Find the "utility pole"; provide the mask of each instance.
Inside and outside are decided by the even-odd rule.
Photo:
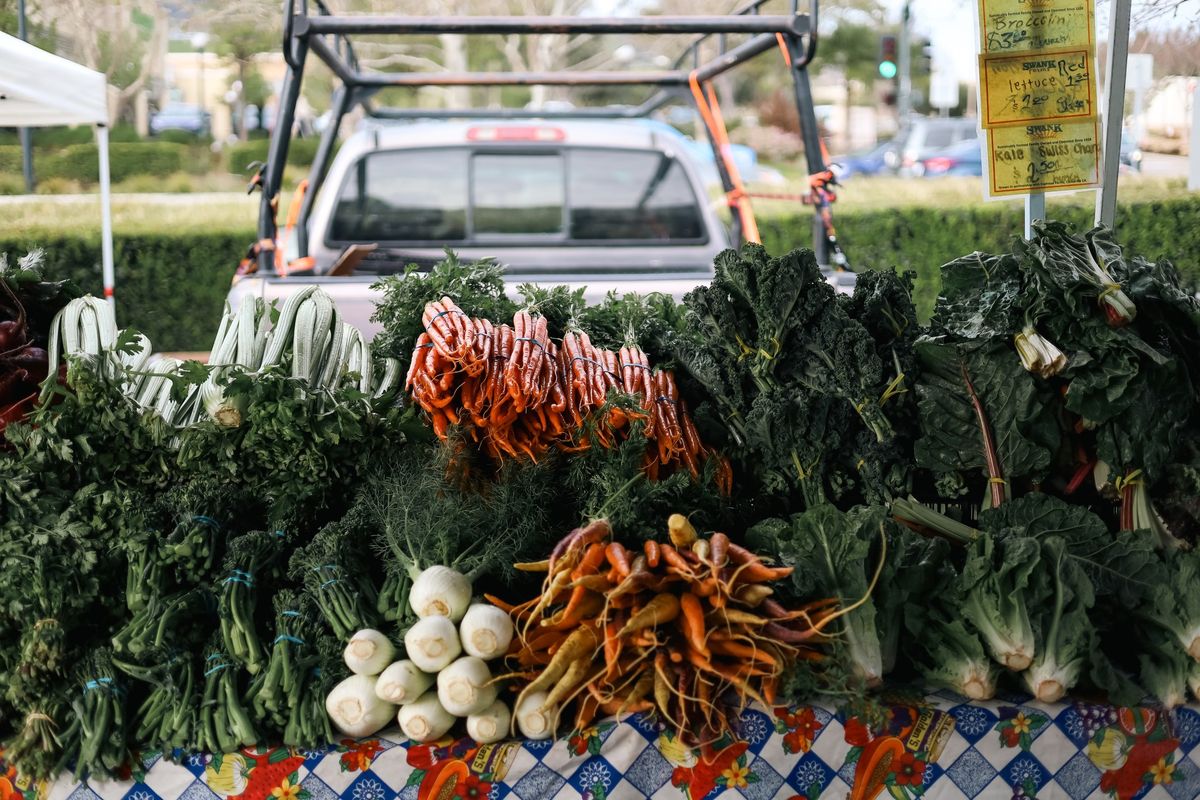
[[[32,194],[35,188],[33,168],[31,130],[25,127],[19,128],[19,134],[22,150],[23,173],[26,192]],[[27,41],[26,13],[25,0],[18,0],[18,36],[23,41]]]
[[[902,12],[899,38],[898,57],[899,76],[897,98],[897,112],[902,127],[911,111],[911,62],[910,39],[910,0],[905,0]]]

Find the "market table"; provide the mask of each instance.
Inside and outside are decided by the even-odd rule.
[[[217,757],[194,755],[175,763],[149,753],[124,781],[90,781],[82,786],[65,776],[41,791],[52,800],[211,800],[216,797],[244,800],[389,800],[394,797],[425,800],[439,784],[438,797],[619,800],[638,798],[790,799],[896,797],[1079,800],[1086,797],[1191,799],[1200,796],[1200,706],[1181,707],[1170,713],[1154,707],[1124,708],[1078,701],[1049,705],[1016,695],[975,703],[946,692],[890,694],[885,704],[887,724],[876,736],[855,718],[847,719],[825,704],[743,712],[737,732],[705,753],[686,747],[642,714],[617,724],[609,721],[559,741],[513,742],[482,747],[467,739],[426,745],[410,744],[396,731],[315,751],[253,750]],[[0,800],[36,795],[35,787],[14,787],[12,776],[0,779]]]

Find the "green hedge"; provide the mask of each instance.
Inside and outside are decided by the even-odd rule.
[[[179,235],[168,234],[117,236],[115,244],[119,320],[143,330],[160,350],[206,350],[210,345],[234,268],[255,235],[252,228]],[[999,251],[1008,248],[1012,237],[1021,231],[1021,210],[1006,204],[962,209],[906,209],[837,215],[838,229],[855,269],[895,266],[917,271],[918,304],[927,315],[938,292],[939,265],[974,250]],[[1153,259],[1170,257],[1192,285],[1200,285],[1200,195],[1186,198],[1124,206],[1118,212],[1118,239],[1129,251]],[[38,246],[45,250],[51,275],[71,276],[89,291],[101,292],[99,237],[94,231],[74,236],[13,235],[0,231],[0,252],[19,254]],[[799,215],[788,218],[767,218],[759,221],[765,245],[774,252],[811,244],[811,216]],[[1090,207],[1051,208],[1054,216],[1082,227],[1091,225]]]
[[[252,229],[237,231],[224,230],[201,233],[114,236],[117,317],[120,324],[136,327],[150,338],[156,351],[209,350],[236,264],[255,237]],[[12,235],[0,231],[0,251],[19,256],[37,247],[44,250],[48,276],[73,278],[85,291],[102,294],[100,239],[95,230],[83,235]]]
[[[184,144],[156,141],[152,142],[111,142],[109,148],[110,173],[114,183],[135,175],[166,176],[178,172],[195,163],[196,159],[190,157],[190,148]],[[50,151],[34,148],[34,169],[37,179],[60,178],[94,183],[99,181],[98,148],[94,143],[68,145],[60,149]],[[20,174],[22,167],[22,155],[20,146],[0,145],[0,173]]]
[[[94,130],[91,125],[67,126],[32,129],[32,140],[36,148],[58,148],[75,144],[84,144],[94,142]],[[135,128],[127,124],[120,124],[110,130],[110,142],[135,142],[140,140]],[[0,128],[0,145],[19,145],[19,137],[16,128]]]
[[[908,208],[883,211],[834,213],[838,234],[854,269],[895,267],[917,271],[917,300],[921,313],[928,316],[938,293],[940,265],[975,250],[994,252],[1009,250],[1011,239],[1023,231],[1023,209],[1017,204],[995,204],[968,208]],[[1117,238],[1127,251],[1151,259],[1168,258],[1180,269],[1189,285],[1200,286],[1200,194],[1166,201],[1122,205],[1117,216]],[[759,219],[760,232],[765,246],[773,253],[811,244],[811,217]],[[1082,229],[1092,226],[1093,210],[1090,206],[1051,206],[1050,215]]]
[[[234,174],[246,174],[251,163],[266,161],[270,142],[266,139],[252,139],[245,142],[239,142],[225,148],[227,170]],[[287,164],[295,166],[306,167],[312,165],[319,143],[319,138],[298,138],[292,140],[289,146]]]

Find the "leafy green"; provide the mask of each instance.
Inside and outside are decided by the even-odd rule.
[[[422,314],[427,303],[439,300],[443,296],[450,296],[466,314],[475,317],[483,317],[498,323],[512,318],[518,307],[506,296],[503,267],[491,260],[464,263],[448,248],[445,258],[426,271],[415,265],[408,266],[402,274],[386,277],[372,285],[372,289],[384,293],[371,319],[382,326],[382,330],[372,342],[373,351],[379,355],[396,358],[407,364],[417,339],[423,330]]]
[[[1032,663],[1023,675],[1026,686],[1039,701],[1057,702],[1079,682],[1097,644],[1095,629],[1088,616],[1095,600],[1092,584],[1079,564],[1069,556],[1067,542],[1059,536],[1047,536],[1040,541],[1042,569],[1037,570],[1034,594],[1038,603],[1032,604],[1036,637],[1036,653]]]
[[[802,601],[836,596],[845,607],[865,597],[866,601],[843,618],[841,637],[851,674],[870,685],[879,685],[884,673],[884,660],[877,620],[877,608],[873,598],[868,597],[876,564],[869,559],[873,541],[879,540],[886,528],[884,512],[880,507],[861,507],[845,513],[830,505],[822,505],[793,516],[789,520],[773,519],[760,522],[748,531],[747,539],[751,547],[762,552],[777,552],[784,563],[794,567],[791,578],[793,595]]]
[[[726,443],[754,495],[775,499],[782,508],[815,507],[833,498],[850,505],[855,499],[884,497],[907,489],[905,462],[904,448],[895,444],[895,428],[883,404],[904,390],[908,338],[916,332],[906,284],[896,276],[864,280],[858,299],[840,303],[808,251],[799,250],[774,259],[760,246],[747,244],[741,251],[726,251],[717,258],[712,284],[696,288],[685,299],[684,323],[675,331],[672,347],[676,360],[707,398],[696,409],[698,423],[724,430],[717,443]]]
[[[1005,492],[1011,491],[1011,482],[1019,478],[1040,480],[1048,473],[1061,436],[1054,412],[1053,393],[1023,368],[1006,346],[962,344],[945,337],[924,337],[915,346],[923,369],[918,391],[921,434],[915,445],[914,457],[919,466],[939,472],[977,472],[986,477],[1004,481]],[[978,398],[994,448],[986,447],[983,426],[973,400]],[[993,475],[990,460],[993,453],[1000,473]]]
[[[1128,606],[1135,606],[1148,588],[1163,581],[1165,576],[1161,559],[1150,543],[1140,537],[1112,532],[1099,517],[1084,507],[1071,504],[1046,494],[1032,493],[1005,504],[999,508],[985,511],[980,516],[980,527],[1002,540],[1025,537],[1041,540],[1056,537],[1062,541],[1066,549],[1066,557],[1087,575],[1100,595],[1112,595]]]
[[[1013,537],[998,542],[988,535],[979,536],[968,548],[966,561],[960,573],[959,582],[963,596],[963,615],[981,634],[992,657],[1007,668],[1019,671],[1029,666],[1034,656],[1035,642],[1027,603],[1031,598],[1030,581],[1038,566],[1041,547],[1035,538]]]

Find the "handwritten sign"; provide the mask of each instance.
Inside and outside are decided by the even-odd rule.
[[[1096,116],[1095,82],[1092,69],[1092,57],[1090,48],[1007,56],[980,56],[981,103],[983,114],[982,126],[986,128],[997,126],[1050,120],[1083,119]]]
[[[980,0],[979,14],[981,51],[986,54],[1088,47],[1094,42],[1094,0]]]
[[[1049,122],[1018,126],[997,127],[987,131],[989,193],[995,197],[1029,192],[1075,189],[1097,186],[1099,181],[1100,143],[1098,121],[1093,118],[1085,121],[1065,122]]]

